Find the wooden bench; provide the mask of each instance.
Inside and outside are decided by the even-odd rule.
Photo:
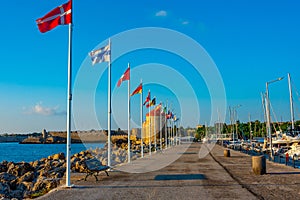
[[[86,169],[86,175],[84,180],[86,181],[87,177],[90,176],[94,176],[97,182],[98,180],[97,176],[98,176],[100,172],[104,171],[105,172],[107,176],[109,176],[108,172],[109,166],[103,166],[101,162],[97,159],[90,159],[85,161]]]

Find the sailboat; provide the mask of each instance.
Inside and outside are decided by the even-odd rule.
[[[281,137],[279,137],[275,140],[274,140],[273,144],[284,147],[284,146],[288,146],[289,150],[284,152],[284,154],[288,154],[291,158],[295,155],[300,156],[300,132],[299,127],[295,127],[294,110],[294,106],[292,89],[291,78],[290,74],[288,72],[289,98],[290,96],[290,109],[291,121],[291,125],[289,129],[286,132],[279,135]],[[280,150],[278,147],[278,152],[280,152]]]

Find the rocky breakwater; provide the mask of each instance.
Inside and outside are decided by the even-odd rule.
[[[107,166],[108,165],[108,161],[107,157],[108,154],[107,145],[103,148],[95,148],[97,149],[83,151],[79,153],[75,154],[71,157],[71,168],[73,172],[78,172],[82,173],[85,172],[86,167],[85,162],[86,160],[95,159],[99,160],[103,166]],[[112,145],[111,150],[111,166],[114,166],[119,164],[126,163],[128,160],[128,153],[126,149],[125,148],[121,148],[116,145]],[[139,156],[139,155],[131,152],[131,160],[136,160]]]
[[[29,163],[23,162],[17,163],[4,161],[0,163],[0,199],[10,199],[14,198],[18,199],[39,197],[60,185],[65,174],[66,168],[66,161],[64,153],[60,153]],[[74,172],[84,173],[86,168],[85,160],[96,159],[100,161],[102,165],[107,165],[108,160],[107,159],[108,150],[106,144],[105,148],[100,149],[88,150],[75,154],[71,158],[71,170]],[[119,147],[116,144],[111,147],[112,152],[111,159],[111,164],[112,166],[127,162],[128,158],[127,150]],[[138,154],[131,153],[131,159],[133,160],[137,158]]]
[[[17,163],[4,161],[0,163],[0,198],[15,198],[19,199],[28,198],[32,198],[44,194],[50,190],[58,186],[62,177],[64,176],[65,170],[65,157],[63,153],[59,153],[40,160],[28,163],[24,162]]]

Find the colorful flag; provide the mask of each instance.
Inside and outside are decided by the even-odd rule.
[[[176,122],[180,119],[176,117],[176,114],[174,117],[174,122]]]
[[[150,102],[151,106],[157,105],[156,104],[156,98],[154,97],[151,102],[151,104]]]
[[[123,81],[130,80],[130,68],[128,67],[126,71],[124,73],[120,78],[118,81],[117,86],[118,88],[120,86]]]
[[[149,103],[151,99],[150,95],[150,91],[149,91],[145,101],[143,104],[144,106],[148,101]]]
[[[132,96],[136,94],[141,94],[142,92],[142,82],[133,92],[131,95]]]
[[[44,16],[43,17],[36,20],[40,32],[44,33],[51,30],[57,26],[60,25],[72,24],[72,12],[71,14],[72,6],[72,0],[70,0],[70,1],[64,4],[63,4],[52,10]]]
[[[110,62],[110,53],[111,53],[110,49],[110,45],[109,44],[96,50],[90,52],[89,55],[91,58],[93,65],[97,63],[108,62]]]
[[[159,104],[154,108],[157,110],[161,110],[162,103],[161,105],[161,103]]]
[[[165,106],[162,111],[162,113],[166,113],[167,111],[167,107]]]
[[[149,102],[146,106],[148,109],[150,106],[154,106],[156,103],[156,98],[153,98],[151,102]]]
[[[167,115],[166,113],[166,118],[169,119],[173,118],[172,117],[172,112],[170,111],[168,111]]]

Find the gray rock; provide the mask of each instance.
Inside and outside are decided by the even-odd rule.
[[[10,189],[9,185],[6,183],[0,183],[0,195],[5,198],[6,196],[7,198],[10,192],[11,192]]]
[[[33,181],[35,177],[35,173],[32,171],[25,173],[24,175],[17,179],[18,181],[16,182],[20,183],[25,181],[28,182],[32,182]]]
[[[5,183],[11,182],[12,181],[16,179],[17,177],[16,176],[9,173],[3,172],[1,173],[0,174],[0,182]]]
[[[65,157],[64,153],[58,153],[60,154],[55,154],[51,156],[50,157],[52,160],[64,160],[65,158]],[[49,156],[48,158],[49,160]]]
[[[8,168],[8,166],[7,168],[8,162],[6,161],[2,161],[0,164],[0,172],[7,172]]]
[[[23,162],[21,163],[14,163],[10,165],[9,166],[7,172],[8,173],[12,174],[16,176],[21,176],[30,171],[32,171],[35,169],[28,163]]]

